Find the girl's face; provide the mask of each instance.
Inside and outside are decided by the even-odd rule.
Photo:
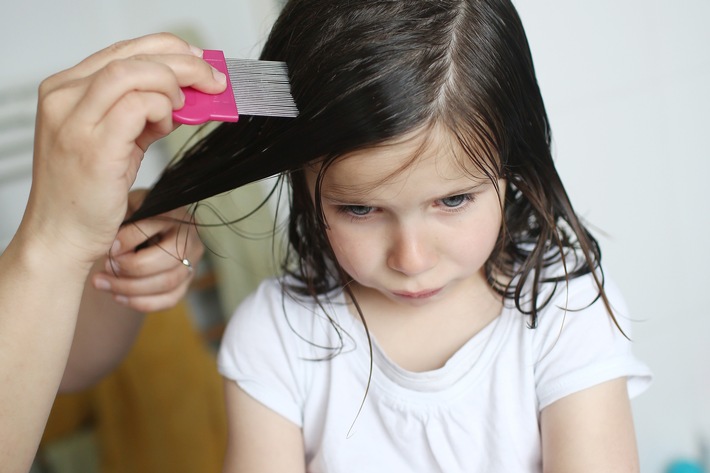
[[[409,306],[422,306],[445,299],[453,294],[471,294],[470,290],[487,287],[483,267],[495,246],[501,225],[502,199],[492,182],[478,171],[468,158],[462,156],[448,132],[435,128],[432,132],[411,134],[392,144],[352,153],[337,160],[324,173],[321,190],[322,205],[328,227],[327,235],[338,262],[357,284],[357,290]],[[308,171],[309,185],[314,196],[317,169]],[[505,184],[499,180],[502,193]]]

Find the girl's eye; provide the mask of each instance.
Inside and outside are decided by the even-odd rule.
[[[365,216],[369,214],[373,211],[373,207],[357,205],[347,205],[341,207],[341,211],[345,213],[350,214],[354,216],[361,217]]]
[[[441,204],[445,207],[450,208],[459,208],[467,203],[472,200],[472,194],[461,194],[447,197],[440,200]]]

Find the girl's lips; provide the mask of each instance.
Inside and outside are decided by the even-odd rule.
[[[435,296],[437,294],[441,291],[441,288],[438,289],[428,290],[416,292],[412,293],[413,292],[394,292],[395,295],[402,298],[411,299],[424,299]]]

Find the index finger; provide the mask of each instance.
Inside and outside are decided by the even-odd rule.
[[[202,57],[202,50],[188,43],[177,36],[167,33],[157,33],[118,42],[91,55],[76,65],[54,75],[46,80],[45,87],[50,90],[58,84],[88,76],[103,68],[112,61],[131,57],[140,54],[185,54]]]

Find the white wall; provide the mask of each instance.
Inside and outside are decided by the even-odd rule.
[[[71,65],[93,52],[119,40],[160,31],[197,30],[201,38],[199,46],[225,50],[228,55],[252,57],[258,54],[261,39],[270,26],[275,10],[272,0],[229,1],[219,0],[202,0],[198,2],[183,0],[21,0],[4,3],[0,23],[3,39],[1,46],[5,61],[0,73],[0,84],[21,81],[33,81]]]
[[[526,26],[553,129],[558,166],[577,210],[608,236],[600,238],[608,271],[624,290],[634,317],[640,321],[635,326],[636,353],[656,372],[653,387],[634,401],[643,472],[660,472],[672,456],[698,456],[698,441],[703,435],[710,442],[710,309],[704,296],[709,281],[710,251],[707,244],[710,227],[707,181],[710,176],[710,149],[707,144],[710,126],[710,3],[703,0],[668,1],[664,0],[601,0],[582,2],[563,0],[516,0],[516,4]]]
[[[583,2],[564,0],[517,0],[530,40],[554,132],[558,164],[574,204],[589,221],[609,235],[601,238],[608,271],[625,291],[631,309],[640,322],[635,326],[636,353],[653,367],[656,377],[654,387],[634,401],[643,472],[661,472],[671,457],[696,455],[698,435],[710,436],[710,309],[702,296],[709,281],[710,251],[706,246],[710,225],[705,183],[710,175],[710,153],[704,139],[710,132],[710,3],[704,0],[602,0]],[[224,49],[228,55],[253,57],[274,13],[270,1],[104,0],[18,1],[3,6],[0,24],[2,30],[0,88],[36,83],[47,74],[72,65],[86,55],[117,40],[159,30],[199,31],[200,46]],[[0,222],[9,214],[0,206]],[[0,192],[0,203],[6,204],[8,197]]]

